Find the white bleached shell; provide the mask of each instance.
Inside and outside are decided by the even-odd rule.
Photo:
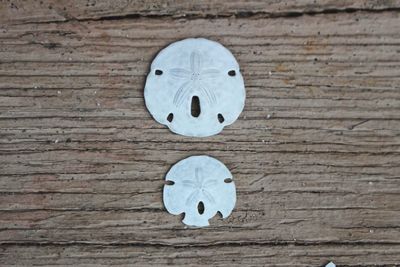
[[[177,215],[184,213],[183,223],[190,226],[196,226],[201,227],[210,225],[208,220],[220,212],[223,218],[228,217],[234,208],[236,201],[236,189],[230,172],[224,164],[214,158],[207,156],[191,156],[176,163],[166,175],[166,184],[164,188],[163,198],[164,204],[168,212],[172,214]],[[199,208],[200,201],[204,208],[203,214]]]
[[[214,135],[222,131],[223,127],[231,124],[237,119],[244,107],[245,97],[245,91],[244,82],[237,62],[231,52],[219,43],[202,38],[190,38],[170,44],[158,54],[152,63],[150,72],[147,77],[144,94],[147,108],[156,121],[169,127],[170,130],[178,134],[187,136],[202,137]],[[200,114],[193,115],[191,107],[196,97],[199,102]]]

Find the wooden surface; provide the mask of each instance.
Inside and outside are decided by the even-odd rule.
[[[11,1],[0,2],[0,265],[161,265],[199,265],[322,266],[332,260],[339,266],[394,266],[400,262],[400,1],[228,1],[188,1]],[[232,51],[240,63],[247,90],[246,107],[239,120],[216,136],[200,139],[183,137],[173,134],[153,120],[145,108],[143,97],[144,80],[153,58],[160,49],[174,41],[196,35],[219,41]],[[207,154],[220,159],[232,171],[237,188],[237,205],[229,219],[213,218],[211,228],[187,230],[181,222],[181,217],[168,214],[162,204],[163,179],[170,166],[182,158],[197,154]]]

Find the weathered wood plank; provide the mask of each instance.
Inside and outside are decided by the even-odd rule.
[[[173,0],[163,1],[159,0],[131,1],[122,0],[110,1],[98,1],[94,0],[86,1],[69,1],[65,0],[59,1],[46,0],[40,1],[34,1],[14,0],[1,2],[0,16],[0,20],[9,23],[43,22],[56,21],[81,20],[117,19],[125,17],[135,18],[140,17],[155,17],[170,16],[175,18],[202,17],[228,17],[232,16],[245,18],[250,16],[265,17],[290,16],[300,16],[304,14],[310,14],[365,11],[379,12],[380,11],[398,10],[400,7],[399,1],[377,1],[373,0],[361,1],[352,1],[348,0],[336,1],[327,0],[317,1],[311,0],[289,1],[276,1],[272,0],[262,1],[252,1],[232,0],[228,2],[223,2],[215,0],[186,1],[178,0]]]
[[[17,252],[21,255],[16,261],[20,264],[31,265],[32,259],[39,265],[45,265],[50,262],[60,265],[83,265],[108,266],[113,265],[130,266],[134,265],[147,266],[150,258],[154,265],[161,266],[170,265],[187,266],[189,261],[193,266],[215,265],[222,266],[241,266],[245,265],[258,266],[319,266],[323,264],[327,264],[333,256],[337,262],[344,263],[339,266],[348,266],[344,264],[358,259],[358,266],[393,266],[399,262],[400,249],[391,245],[378,245],[374,244],[362,245],[342,245],[338,246],[334,244],[326,245],[310,245],[280,244],[274,245],[264,245],[250,244],[245,246],[235,245],[222,245],[187,247],[113,245],[73,244],[66,246],[61,246],[56,244],[37,246],[27,245],[22,247],[13,245],[6,246],[0,252],[1,257],[5,259],[3,264],[14,264],[13,257]]]
[[[46,2],[14,2],[25,7],[17,10],[0,32],[0,258],[3,264],[144,265],[186,264],[255,265],[322,265],[332,259],[341,266],[389,265],[399,263],[400,151],[400,14],[378,10],[396,8],[397,3],[359,3],[323,1],[315,6],[303,0],[284,9],[281,2],[262,4],[258,2],[243,3],[239,1],[213,9],[207,1],[196,4],[175,4],[166,8],[142,6],[132,2],[121,12],[118,1],[112,9],[90,4],[84,9],[59,1],[47,14]],[[153,121],[144,106],[143,95],[144,80],[152,59],[159,50],[170,42],[191,36],[203,36],[222,42],[234,53],[241,65],[247,89],[246,107],[239,120],[217,136],[199,139],[179,137]],[[219,158],[232,170],[238,192],[238,203],[231,217],[225,221],[215,217],[208,229],[185,229],[178,217],[165,212],[161,200],[164,175],[173,163],[192,154],[206,154]],[[288,12],[321,12],[353,8],[379,11],[288,17]],[[251,12],[249,19],[220,18],[207,20],[201,16],[243,17],[246,10]],[[185,13],[197,19],[173,19]],[[65,3],[65,14],[58,14]],[[65,21],[61,22],[32,23],[40,21]],[[112,19],[94,21],[104,17]]]
[[[20,264],[30,265],[33,261],[40,265],[45,265],[51,262],[55,264],[62,265],[108,266],[113,265],[130,266],[135,265],[148,266],[150,258],[153,264],[159,266],[171,265],[182,266],[187,266],[189,261],[193,266],[217,265],[222,266],[292,266],[320,266],[327,263],[334,257],[336,262],[344,264],[338,266],[348,266],[343,263],[358,259],[359,266],[394,266],[399,260],[400,251],[397,247],[386,245],[342,245],[338,246],[334,244],[322,245],[309,245],[305,246],[292,244],[279,244],[273,245],[265,245],[249,244],[245,246],[238,245],[218,245],[191,247],[177,247],[153,246],[112,245],[74,244],[63,246],[57,244],[37,246],[27,245],[22,247],[13,245],[7,246],[0,251],[0,257],[5,259],[4,264],[14,264],[13,257],[17,252],[21,256],[16,260]]]

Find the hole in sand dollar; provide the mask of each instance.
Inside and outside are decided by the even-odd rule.
[[[158,75],[159,76],[163,74],[163,71],[158,69],[156,70],[155,71],[155,75]]]
[[[223,123],[225,119],[224,118],[222,114],[218,114],[218,121],[221,123]]]
[[[228,73],[228,75],[232,77],[236,76],[236,74],[235,70],[230,70]]]
[[[227,183],[231,183],[233,181],[232,178],[227,178],[223,180],[225,181],[223,182]]]
[[[170,122],[172,122],[174,117],[173,113],[171,113],[167,116],[167,120]]]
[[[204,204],[201,200],[198,204],[197,208],[198,210],[198,212],[200,215],[204,213],[205,209]]]
[[[199,117],[200,113],[201,113],[200,100],[198,96],[193,96],[191,102],[191,115],[194,117]]]
[[[175,183],[175,182],[170,180],[166,180],[165,183],[165,185],[174,185]]]

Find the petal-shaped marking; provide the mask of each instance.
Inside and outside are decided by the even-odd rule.
[[[190,56],[190,65],[192,73],[200,73],[202,60],[201,57],[201,56],[197,51],[193,51]]]
[[[205,87],[200,87],[201,92],[203,93],[207,100],[210,105],[213,103],[212,97],[209,92]]]
[[[197,188],[196,190],[193,191],[188,197],[186,201],[186,205],[189,205],[194,203],[198,197],[200,192]]]
[[[208,89],[207,88],[204,83],[201,83],[199,86],[199,87],[201,91],[208,100],[209,104],[211,105],[215,103],[216,102],[216,98],[215,95],[212,90]]]
[[[199,187],[201,187],[203,182],[203,178],[201,174],[201,168],[197,167],[199,168],[195,168],[195,175],[196,181]]]
[[[207,199],[210,203],[215,204],[215,200],[213,196],[206,190],[201,191],[203,192],[203,194]]]
[[[212,103],[216,103],[217,99],[216,101],[216,96],[215,96],[213,88],[210,88],[206,83],[202,82],[200,85],[200,86],[205,89],[203,89],[209,96],[210,100]]]
[[[169,73],[173,76],[177,78],[184,78],[189,79],[191,75],[191,72],[188,70],[181,68],[174,68],[170,70]]]
[[[211,89],[209,88],[208,90],[211,96],[211,98],[214,104],[215,103],[217,102],[217,99],[214,92],[214,90],[212,87]]]
[[[189,90],[191,83],[190,81],[186,81],[186,83],[185,81],[177,91],[175,94],[173,101],[173,102],[177,107],[178,105],[179,99],[180,99],[185,92],[185,91]]]
[[[201,74],[200,74],[202,78],[206,79],[210,79],[217,78],[220,73],[221,72],[217,69],[205,69],[201,71]]]
[[[182,183],[183,186],[188,187],[195,188],[197,187],[196,183],[190,180],[183,180]]]
[[[183,105],[185,99],[188,99],[193,90],[194,90],[192,86],[193,86],[193,83],[191,83],[191,84],[187,89],[182,92],[177,100],[175,105],[178,107],[182,105]]]
[[[213,186],[217,184],[217,180],[213,179],[211,179],[204,182],[204,187],[208,187]]]

